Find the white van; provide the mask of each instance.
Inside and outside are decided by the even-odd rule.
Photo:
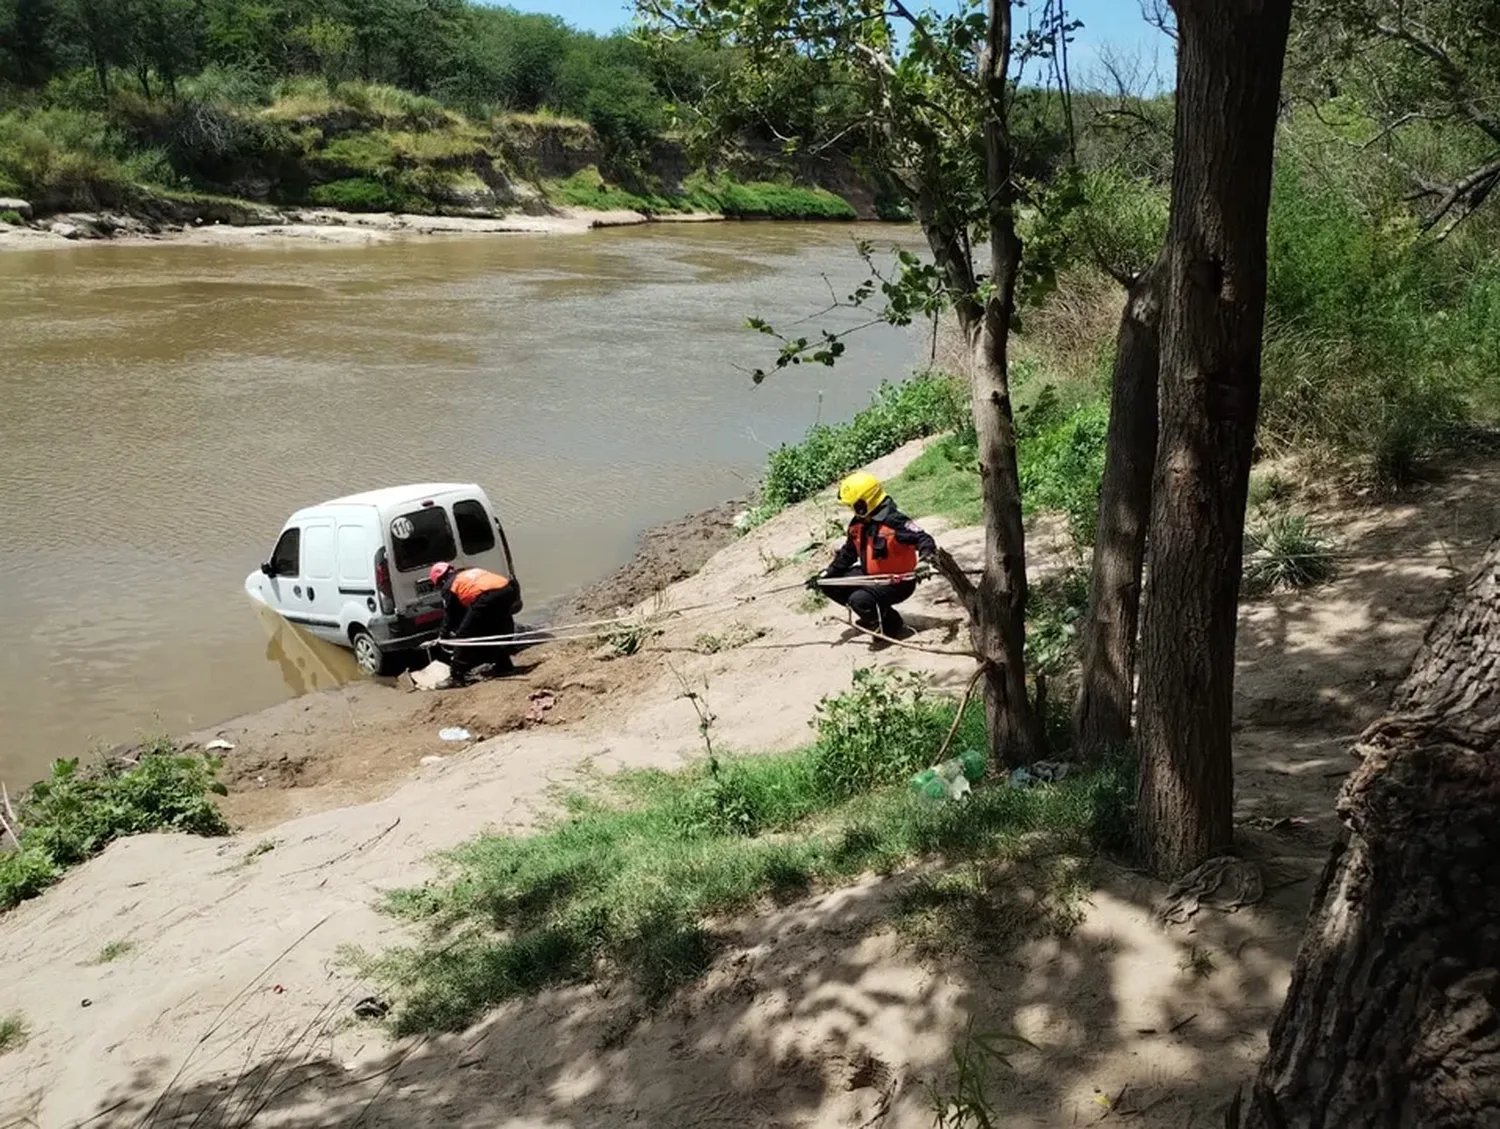
[[[249,596],[318,637],[353,650],[360,669],[370,675],[393,673],[404,658],[438,633],[443,617],[442,599],[427,576],[433,563],[452,560],[458,568],[477,566],[504,574],[519,588],[504,531],[486,494],[475,484],[428,483],[388,488],[344,497],[298,511],[286,522],[269,560],[245,579]]]

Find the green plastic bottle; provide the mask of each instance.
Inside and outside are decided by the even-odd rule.
[[[987,759],[984,753],[974,749],[966,749],[958,756],[962,766],[962,771],[971,784],[979,782],[984,776],[987,764]]]

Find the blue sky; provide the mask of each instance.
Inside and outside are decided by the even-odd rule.
[[[1142,20],[1138,0],[1070,0],[1068,8],[1071,15],[1085,24],[1076,37],[1072,65],[1076,80],[1082,85],[1097,66],[1101,51],[1111,51],[1126,57],[1140,56],[1148,65],[1154,57],[1164,80],[1170,81],[1172,69],[1171,42]],[[630,22],[633,6],[621,0],[510,0],[509,5],[527,11],[544,12],[560,16],[575,27],[598,32],[606,32]]]

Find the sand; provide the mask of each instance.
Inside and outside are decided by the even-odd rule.
[[[967,1023],[1029,1039],[990,1086],[1005,1126],[1092,1125],[1114,1106],[1136,1126],[1218,1125],[1223,1104],[1253,1073],[1283,994],[1311,886],[1334,830],[1331,801],[1348,767],[1347,740],[1379,712],[1446,596],[1500,524],[1500,462],[1458,470],[1397,502],[1329,502],[1318,516],[1342,541],[1341,576],[1326,588],[1249,603],[1242,614],[1237,693],[1237,814],[1243,842],[1274,877],[1264,903],[1231,916],[1204,911],[1185,926],[1161,927],[1151,913],[1161,887],[1139,875],[1101,864],[1084,920],[1071,935],[929,963],[889,931],[887,909],[912,874],[875,879],[716,925],[726,946],[707,979],[649,1015],[625,989],[574,987],[503,1007],[463,1034],[396,1041],[352,1011],[367,992],[340,954],[346,944],[375,949],[402,940],[402,928],[371,908],[381,891],[431,876],[431,855],[489,827],[526,829],[547,809],[549,789],[590,770],[682,765],[698,755],[697,715],[679,696],[685,678],[710,702],[718,743],[734,750],[781,750],[804,742],[816,700],[846,687],[853,668],[872,663],[927,671],[940,687],[962,686],[970,660],[897,649],[873,654],[834,610],[800,612],[798,583],[826,553],[827,499],[800,505],[728,546],[649,606],[683,610],[641,654],[603,662],[581,647],[534,651],[535,668],[517,679],[444,695],[372,687],[368,703],[331,697],[289,704],[285,727],[239,738],[229,809],[259,828],[218,842],[157,834],[119,842],[43,896],[0,918],[0,1015],[23,1013],[33,1033],[0,1061],[0,1125],[190,1125],[205,1102],[230,1095],[235,1116],[198,1119],[197,1125],[607,1127],[925,1127],[933,1121],[925,1084],[947,1074],[951,1049]],[[963,646],[958,610],[933,581],[910,604],[919,642],[935,648]],[[702,655],[694,642],[739,623],[766,633],[740,648]],[[285,778],[250,762],[278,740],[283,751],[317,750]],[[487,739],[456,753],[436,740],[436,729],[459,720]],[[979,531],[930,525],[961,560],[976,558]],[[1043,526],[1032,537],[1039,566],[1056,566],[1063,548],[1056,530]],[[1210,954],[1216,971],[1198,980],[1178,967],[1192,949]],[[889,475],[914,456],[915,444],[872,468]],[[93,963],[109,941],[133,943],[116,961]],[[531,694],[546,690],[554,706],[533,712]]]

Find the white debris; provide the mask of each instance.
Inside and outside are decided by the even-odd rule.
[[[472,739],[472,734],[466,729],[462,727],[448,727],[439,731],[439,738],[444,741],[453,742],[467,741]]]

